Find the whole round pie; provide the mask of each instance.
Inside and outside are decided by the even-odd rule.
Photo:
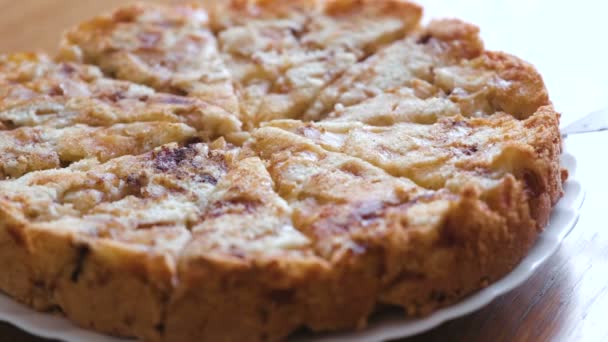
[[[454,302],[510,273],[533,244],[561,195],[566,173],[560,166],[559,116],[551,106],[542,78],[532,66],[510,54],[485,50],[477,27],[455,19],[437,20],[421,26],[421,7],[401,0],[227,0],[194,5],[129,5],[81,24],[65,34],[56,57],[38,53],[14,53],[0,56],[0,239],[0,290],[38,310],[60,312],[81,326],[106,333],[152,341],[231,341],[283,339],[301,328],[317,332],[363,329],[372,314],[390,307],[402,307],[406,316],[421,316]]]

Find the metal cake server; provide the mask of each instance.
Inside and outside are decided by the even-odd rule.
[[[576,134],[593,132],[597,132],[601,131],[608,130],[608,108],[606,108],[601,110],[593,112],[576,121],[561,129],[561,134],[565,137],[569,135]]]

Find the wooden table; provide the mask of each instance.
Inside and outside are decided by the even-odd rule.
[[[587,190],[587,197],[579,223],[554,256],[530,279],[518,289],[498,299],[480,311],[448,323],[430,332],[405,341],[608,341],[608,327],[605,310],[608,306],[608,236],[605,217],[600,214],[608,210],[607,199],[602,198],[608,193],[605,169],[608,165],[605,159],[608,136],[607,132],[570,137],[566,142],[566,147],[577,156],[579,164],[578,174]],[[53,50],[62,30],[86,17],[125,2],[120,0],[91,1],[75,0],[0,0],[0,51],[35,50]],[[544,55],[535,49],[524,55],[534,62],[545,75],[552,94],[584,94],[577,97],[577,103],[565,101],[566,96],[560,96],[561,100],[556,102],[557,108],[567,108],[569,114],[564,116],[564,121],[571,121],[591,108],[584,107],[603,101],[608,106],[605,96],[608,92],[608,68],[593,65],[593,61],[602,59],[606,52],[600,45],[590,45],[584,63],[575,64],[566,56],[573,51],[566,51],[559,46],[560,42],[548,39],[543,47]],[[567,20],[563,26],[548,27],[532,23],[519,22],[516,30],[491,41],[496,46],[501,46],[500,40],[512,39],[518,48],[525,39],[533,39],[529,32],[555,32],[561,39],[564,35],[556,32],[571,32],[570,27],[584,29],[585,21],[576,25],[569,16]],[[0,341],[44,341],[4,323],[0,323]],[[580,39],[606,44],[602,28],[573,34],[580,45]],[[547,11],[555,11],[561,5],[550,1],[537,1],[528,10],[546,11],[541,6],[546,6]],[[477,18],[461,6],[455,10],[455,15]],[[576,8],[585,5],[603,7],[597,2],[581,0]],[[473,6],[482,6],[474,0],[463,0]],[[504,9],[505,3],[516,4],[497,0],[496,4]],[[567,82],[553,82],[561,77],[569,77]],[[430,5],[437,6],[438,1],[428,0]],[[599,8],[588,12],[606,12]],[[522,0],[516,6],[523,6],[527,3]],[[591,84],[593,89],[580,89]],[[544,20],[541,14],[534,20]],[[574,115],[573,108],[581,111]],[[565,6],[562,13],[568,13]],[[539,58],[548,54],[549,58]]]

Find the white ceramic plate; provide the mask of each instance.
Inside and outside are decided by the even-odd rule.
[[[570,172],[570,179],[565,186],[565,196],[552,213],[550,223],[528,255],[516,269],[499,281],[453,305],[440,310],[425,318],[413,320],[405,320],[402,313],[396,312],[379,315],[374,318],[367,329],[359,332],[335,334],[315,335],[312,339],[316,341],[381,341],[415,335],[433,328],[449,320],[466,315],[483,307],[497,297],[510,291],[519,286],[533,274],[538,267],[552,255],[577,222],[584,197],[584,192],[575,175],[576,161],[573,155],[563,154],[562,163]],[[8,322],[30,333],[43,337],[72,342],[84,341],[93,342],[123,342],[128,340],[109,337],[82,329],[75,326],[63,317],[37,312],[15,302],[4,295],[0,295],[0,319]],[[300,337],[293,340],[310,340],[311,337],[304,338]]]

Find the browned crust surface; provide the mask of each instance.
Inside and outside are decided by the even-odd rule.
[[[234,0],[197,5],[166,7],[136,3],[82,24],[66,34],[58,62],[38,53],[0,56],[0,262],[4,268],[0,276],[0,290],[40,311],[59,311],[80,326],[113,335],[137,337],[149,341],[200,341],[280,340],[303,328],[318,332],[364,328],[371,314],[387,306],[401,307],[408,316],[426,315],[492,283],[512,270],[532,246],[561,195],[565,174],[560,166],[559,114],[552,108],[541,77],[531,65],[506,53],[485,51],[476,26],[455,19],[434,21],[420,28],[421,8],[403,0],[343,0],[323,1]]]

